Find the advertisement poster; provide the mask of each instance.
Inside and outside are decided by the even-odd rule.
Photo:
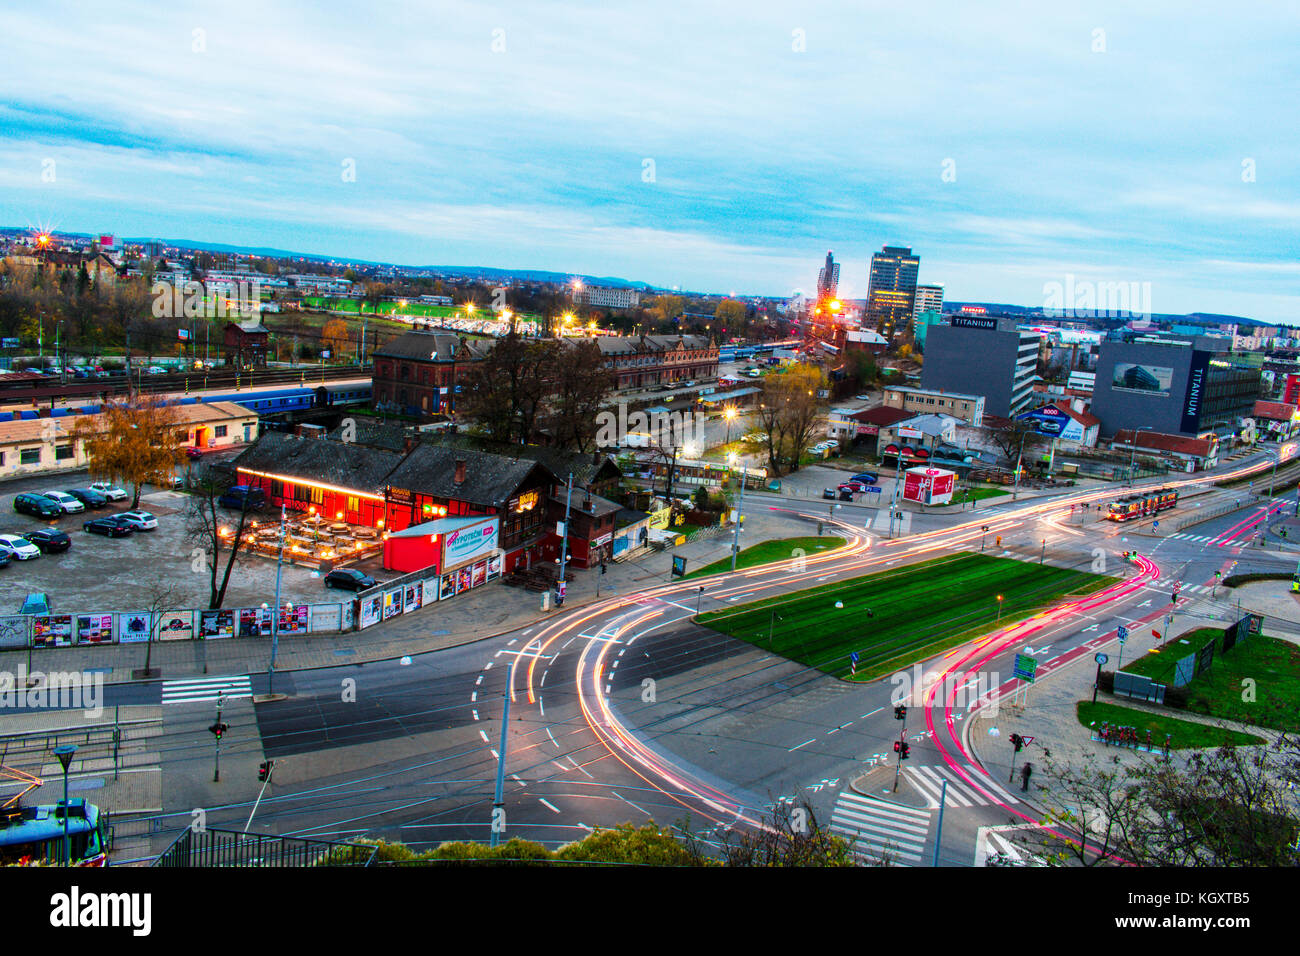
[[[0,649],[7,649],[22,648],[27,647],[28,617],[20,615],[0,616]]]
[[[436,577],[426,578],[422,583],[422,605],[436,602],[439,598],[440,582],[440,578]]]
[[[150,640],[150,612],[126,612],[118,615],[118,643],[135,643],[146,642]]]
[[[421,607],[421,587],[418,582],[409,584],[405,586],[404,604],[404,614]]]
[[[38,647],[71,646],[73,642],[72,629],[72,615],[67,615],[33,616],[33,646]]]
[[[193,638],[193,611],[165,611],[160,614],[158,640],[188,640]]]
[[[402,588],[397,588],[384,592],[383,597],[383,618],[388,619],[402,613]]]
[[[487,577],[490,580],[501,575],[504,563],[504,553],[499,551],[491,557],[488,562]]]
[[[233,637],[235,632],[235,618],[233,609],[224,609],[205,611],[201,612],[200,629],[200,638],[205,639],[220,639]]]
[[[309,610],[308,627],[309,632],[331,632],[341,630],[341,610],[343,606],[338,604],[312,605]]]
[[[1159,366],[1123,363],[1116,363],[1113,368],[1112,377],[1112,388],[1168,395],[1170,390],[1172,378],[1172,368]]]
[[[443,554],[442,567],[454,566],[481,556],[497,548],[499,519],[494,519],[446,533],[443,538]]]
[[[471,587],[478,587],[485,581],[486,575],[487,561],[480,561],[473,566],[472,570]]]
[[[308,605],[291,605],[286,607],[281,607],[279,613],[279,634],[287,634],[307,633],[308,628]]]
[[[381,619],[383,602],[382,595],[376,595],[360,600],[360,627],[363,629],[378,623]]]
[[[471,586],[472,576],[472,570],[469,566],[461,569],[457,573],[457,592],[467,591]]]
[[[239,610],[239,637],[248,637],[270,636],[272,629],[272,622],[270,608],[244,608]]]
[[[439,593],[439,599],[442,600],[452,597],[456,592],[456,580],[457,576],[455,572],[451,572],[442,576]]]
[[[77,643],[82,644],[99,644],[113,642],[113,614],[96,614],[94,615],[77,615]]]

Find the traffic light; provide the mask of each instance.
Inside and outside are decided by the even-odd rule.
[[[264,782],[268,780],[271,774],[272,769],[274,765],[274,761],[269,760],[260,763],[258,777],[259,782]]]
[[[1019,753],[1024,744],[1023,738],[1019,734],[1013,733],[1009,738],[1014,748],[1014,752]]]
[[[230,726],[224,722],[216,722],[208,728],[215,738],[219,741],[224,733]]]
[[[895,706],[894,711],[895,718],[898,720],[905,720],[907,709],[905,705],[900,704]]]
[[[900,756],[899,761],[909,759],[910,753],[910,743],[905,741],[901,743]]]
[[[894,752],[899,753],[901,752],[901,741],[895,741],[893,745]]]
[[[995,537],[995,545],[1000,547],[1002,543],[1002,538],[1000,535]]]

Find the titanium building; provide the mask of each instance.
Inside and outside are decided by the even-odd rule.
[[[1234,362],[1220,339],[1198,336],[1185,339],[1146,337],[1129,342],[1103,341],[1100,345],[1096,376],[1090,412],[1101,420],[1100,434],[1110,438],[1121,428],[1170,434],[1201,435],[1210,432],[1222,435],[1232,433],[1242,417],[1250,417],[1261,390],[1261,369]]]
[[[865,324],[874,323],[878,332],[887,340],[892,340],[897,332],[906,330],[913,315],[919,268],[919,256],[914,256],[910,247],[894,247],[884,246],[882,252],[873,254],[872,258]]]
[[[946,324],[930,325],[927,331],[921,383],[925,390],[985,396],[984,414],[1010,419],[1033,404],[1032,386],[1035,381],[1041,334],[1018,330],[1013,319],[990,316],[952,315]]]

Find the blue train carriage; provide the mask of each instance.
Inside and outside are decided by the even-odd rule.
[[[23,807],[15,803],[0,808],[0,866],[17,865],[64,865],[65,803],[61,801],[54,804]],[[68,842],[72,866],[99,867],[108,866],[108,854],[112,844],[112,829],[108,821],[108,814],[83,799],[71,799],[66,806]]]
[[[205,396],[205,402],[233,402],[261,415],[271,415],[312,409],[316,400],[316,391],[310,387],[296,387],[250,391],[241,391],[231,393]]]
[[[368,382],[358,383],[326,384],[316,387],[315,392],[316,407],[323,408],[362,406],[369,405],[372,394],[372,385]]]

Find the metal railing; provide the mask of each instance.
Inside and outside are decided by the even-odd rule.
[[[201,830],[187,827],[151,865],[162,868],[215,867],[242,867],[369,866],[378,848],[374,845],[345,843],[299,838],[244,833],[236,831],[208,828]]]

